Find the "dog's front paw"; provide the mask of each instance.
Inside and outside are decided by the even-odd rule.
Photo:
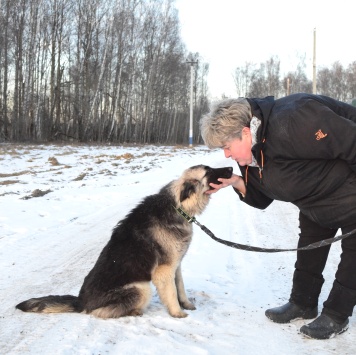
[[[193,303],[192,303],[188,301],[184,301],[186,302],[181,302],[181,306],[185,309],[188,310],[196,310],[196,308]]]
[[[187,313],[183,311],[178,311],[180,312],[170,312],[170,315],[175,318],[184,318],[188,316],[188,314]]]

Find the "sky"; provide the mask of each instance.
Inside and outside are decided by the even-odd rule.
[[[296,1],[276,0],[257,0],[251,1],[229,0],[176,0],[181,24],[181,35],[187,47],[188,51],[200,53],[204,60],[210,64],[210,71],[208,79],[210,94],[214,97],[219,97],[223,94],[230,96],[235,96],[235,88],[232,76],[235,68],[241,66],[248,62],[259,64],[266,61],[272,56],[278,56],[281,62],[281,74],[295,70],[300,58],[305,56],[306,70],[308,77],[312,80],[314,31],[316,28],[316,61],[317,67],[330,67],[332,63],[338,60],[345,66],[356,60],[356,39],[355,4],[354,0],[341,0],[337,1],[323,0],[300,0]]]
[[[197,308],[193,311],[187,311],[188,317],[181,319],[172,318],[160,301],[156,291],[152,285],[153,297],[142,317],[127,317],[103,320],[90,315],[69,313],[57,314],[23,313],[14,306],[25,299],[53,294],[78,294],[84,278],[93,266],[110,237],[113,227],[145,196],[153,194],[170,181],[179,177],[188,166],[204,163],[213,167],[232,166],[238,174],[237,163],[225,158],[221,150],[212,151],[202,145],[191,148],[167,146],[72,146],[0,144],[0,355],[98,355],[102,354],[117,355],[255,355],[356,355],[356,315],[350,318],[350,327],[345,333],[330,340],[316,340],[304,338],[299,331],[300,327],[311,321],[297,320],[288,324],[277,324],[268,320],[264,313],[266,309],[284,304],[289,300],[296,252],[274,253],[256,253],[230,248],[211,239],[195,224],[192,242],[182,262],[182,272],[187,295]],[[298,236],[298,209],[290,203],[275,201],[265,210],[255,209],[241,202],[233,189],[229,187],[213,194],[205,211],[195,218],[218,237],[239,243],[270,248],[296,248]],[[324,274],[325,282],[320,296],[319,311],[332,286],[341,251],[340,242],[336,242],[331,248]]]

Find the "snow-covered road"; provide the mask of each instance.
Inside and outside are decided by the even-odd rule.
[[[193,241],[181,267],[189,298],[193,299],[197,309],[184,319],[171,318],[160,302],[155,291],[152,301],[143,316],[104,320],[82,314],[27,314],[13,308],[17,303],[28,298],[54,294],[77,294],[84,278],[95,262],[101,250],[109,239],[112,227],[144,196],[158,191],[160,187],[180,175],[185,168],[198,164],[207,164],[214,167],[231,166],[238,172],[235,162],[225,159],[221,151],[210,151],[202,146],[193,148],[148,146],[123,147],[107,146],[36,146],[1,144],[0,152],[0,354],[220,354],[291,354],[356,354],[356,317],[350,318],[350,329],[342,335],[327,341],[304,339],[298,330],[306,321],[298,321],[285,325],[274,324],[264,316],[265,309],[285,303],[289,298],[295,253],[262,254],[232,249],[213,241],[196,226]],[[220,238],[257,246],[289,248],[296,247],[298,233],[297,210],[294,206],[276,201],[265,211],[256,210],[242,203],[230,187],[212,196],[209,206],[198,219]],[[340,246],[337,242],[332,248],[324,276],[326,280],[320,299],[320,308],[331,287],[340,255]]]

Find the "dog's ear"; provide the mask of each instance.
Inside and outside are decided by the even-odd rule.
[[[196,191],[196,187],[199,182],[198,180],[192,179],[193,180],[188,180],[184,182],[180,195],[180,202],[182,202],[191,196]]]

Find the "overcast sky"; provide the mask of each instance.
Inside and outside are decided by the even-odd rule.
[[[218,98],[224,93],[229,96],[236,96],[232,74],[235,68],[249,62],[258,64],[267,60],[273,55],[278,56],[281,62],[281,70],[282,74],[290,70],[295,71],[300,56],[305,56],[307,67],[307,75],[312,79],[313,43],[313,32],[316,27],[316,55],[317,67],[325,66],[330,67],[332,63],[338,60],[345,66],[356,60],[356,19],[355,0],[341,0],[337,1],[323,0],[300,0],[296,1],[280,0],[176,0],[181,24],[181,35],[189,51],[198,52],[210,66],[208,81],[211,95]]]

